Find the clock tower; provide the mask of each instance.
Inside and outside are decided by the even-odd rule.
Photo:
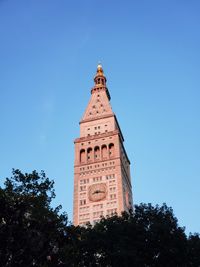
[[[94,86],[91,90],[91,97],[84,114],[80,122],[80,137],[74,141],[75,147],[74,178],[74,198],[73,217],[74,225],[83,225],[88,222],[93,223],[99,221],[101,217],[111,216],[115,214],[121,215],[121,211],[128,211],[133,207],[132,196],[132,191],[130,171],[130,162],[123,144],[124,140],[119,124],[110,104],[110,95],[106,83],[106,79],[101,65],[99,63],[94,80]]]

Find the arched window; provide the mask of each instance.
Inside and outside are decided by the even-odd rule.
[[[80,163],[85,163],[86,161],[86,154],[84,149],[83,148],[80,152]]]
[[[107,146],[106,145],[102,145],[102,149],[101,147],[102,151],[102,159],[106,159],[108,157],[107,150]]]
[[[114,157],[114,144],[110,143],[112,144],[109,144],[109,157]]]
[[[87,159],[88,161],[92,161],[92,148],[88,148],[87,151]]]
[[[94,149],[94,158],[95,160],[99,160],[100,158],[100,149],[97,145]]]

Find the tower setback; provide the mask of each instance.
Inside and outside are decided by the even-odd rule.
[[[106,78],[100,63],[97,67],[97,72],[94,78],[95,84],[91,91],[91,97],[80,124],[80,137],[74,141],[75,147],[74,178],[74,196],[73,219],[75,225],[83,225],[88,222],[93,223],[99,221],[101,217],[111,216],[115,214],[121,215],[121,211],[128,211],[133,207],[132,198],[132,191],[130,171],[130,163],[123,144],[124,139],[116,117],[112,110],[110,102],[110,95],[106,85]]]

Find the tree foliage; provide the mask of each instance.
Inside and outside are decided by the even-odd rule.
[[[65,229],[67,222],[67,216],[58,214],[60,207],[53,209],[50,206],[51,201],[55,196],[53,188],[54,183],[47,178],[44,172],[38,173],[34,171],[30,174],[25,173],[25,174],[18,170],[13,170],[13,175],[10,179],[6,178],[5,189],[0,188],[0,260],[1,266],[38,266],[46,262],[49,256],[56,254],[60,243],[65,233]]]
[[[133,212],[127,213],[123,213],[122,216],[115,216],[108,218],[102,218],[100,222],[92,226],[89,224],[85,227],[75,226],[68,224],[67,216],[59,213],[60,207],[53,209],[51,206],[51,202],[55,195],[53,187],[55,183],[46,177],[44,172],[38,173],[35,171],[29,174],[24,174],[18,170],[13,170],[13,176],[5,181],[5,187],[0,189],[0,266],[16,267],[20,266],[57,267],[98,266],[107,267],[114,266],[127,267],[131,266],[144,267],[191,267],[200,267],[200,238],[199,234],[191,234],[187,238],[184,228],[180,227],[172,209],[165,204],[161,206],[148,204],[144,204],[136,205]]]

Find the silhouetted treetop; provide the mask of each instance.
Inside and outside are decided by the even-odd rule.
[[[54,188],[54,182],[47,177],[43,171],[39,173],[35,171],[23,174],[20,170],[13,170],[12,177],[6,179],[4,188],[0,188],[0,266],[15,267],[27,267],[31,266],[40,267],[80,267],[94,266],[111,267],[189,267],[200,267],[200,239],[199,234],[191,234],[187,238],[184,228],[179,226],[177,218],[173,215],[173,210],[165,204],[158,206],[159,205],[145,204],[135,205],[134,210],[119,216],[104,218],[99,222],[94,225],[89,224],[84,227],[69,225],[66,214],[60,214],[60,206],[52,209],[51,202],[55,195]]]

